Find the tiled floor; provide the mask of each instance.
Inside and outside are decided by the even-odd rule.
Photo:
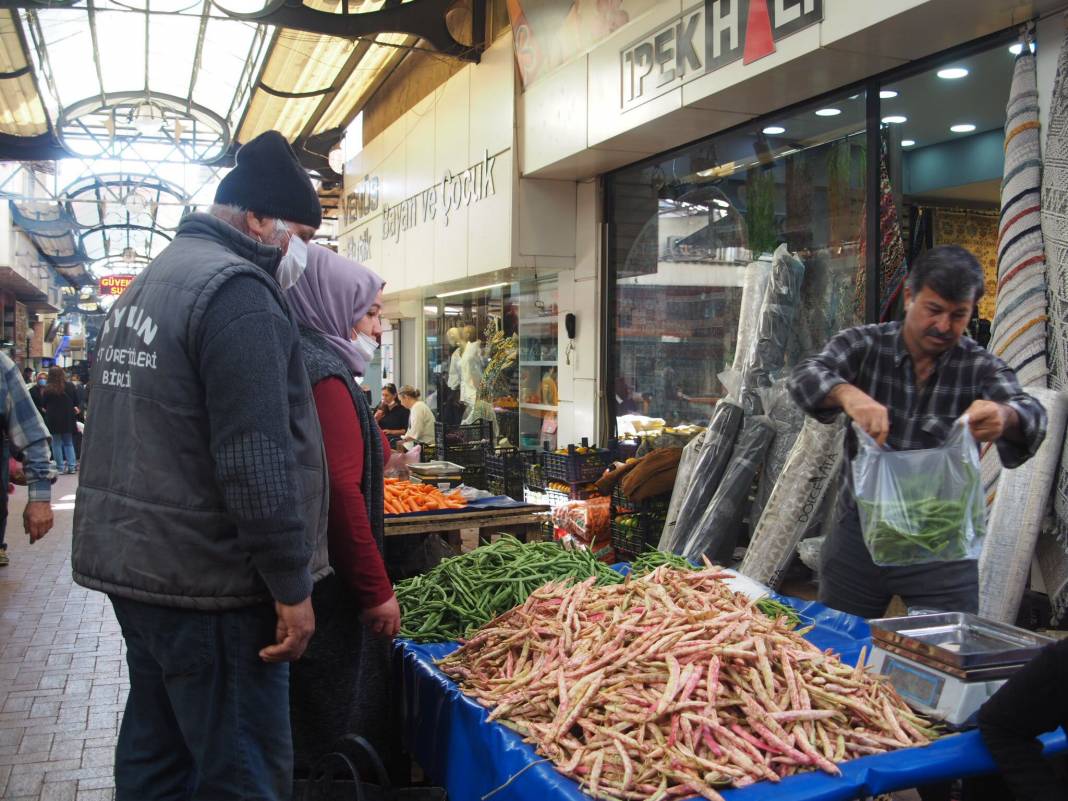
[[[26,492],[20,487],[11,498],[7,537],[11,565],[0,569],[0,798],[22,801],[110,801],[113,797],[113,753],[128,683],[120,633],[106,597],[73,584],[70,571],[71,528],[77,479],[62,476],[54,489],[56,526],[42,541],[29,546],[20,521]]]

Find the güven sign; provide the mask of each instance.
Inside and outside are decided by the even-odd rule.
[[[130,275],[112,275],[101,278],[99,282],[99,296],[120,296],[132,282],[136,276]]]
[[[820,21],[823,17],[823,0],[704,0],[632,42],[620,51],[622,88],[621,106],[626,111],[739,59],[748,64],[775,52],[777,41]]]

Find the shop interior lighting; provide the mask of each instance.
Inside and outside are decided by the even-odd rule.
[[[730,208],[730,203],[723,199],[719,198],[715,198],[711,201],[717,206],[723,208]]]
[[[501,287],[508,286],[508,282],[499,282],[488,285],[481,286],[473,288],[457,290],[438,294],[434,297],[439,298],[451,297],[485,291]]]
[[[766,135],[779,135],[783,134],[787,131],[784,127],[776,125],[771,125],[766,127],[761,131]]]
[[[915,140],[909,139],[904,139],[900,142],[902,147],[911,147],[916,144]]]
[[[938,71],[937,76],[942,79],[949,80],[956,80],[966,77],[969,73],[968,69],[961,67],[949,67]]]
[[[887,89],[882,89],[879,94],[880,98],[885,100],[889,99],[897,98],[899,93],[895,90]]]
[[[970,133],[976,130],[976,125],[969,123],[951,125],[950,131],[954,133]]]
[[[1009,47],[1009,50],[1012,55],[1018,55],[1022,52],[1023,48],[1022,43],[1016,43]],[[1029,48],[1032,53],[1036,52],[1035,51],[1035,45],[1034,41],[1029,43]]]
[[[828,107],[830,108],[823,108],[815,111],[816,116],[827,117],[836,116],[841,114],[841,110],[837,108]]]
[[[892,115],[883,118],[882,122],[886,124],[902,124],[907,122],[907,117],[902,115]]]

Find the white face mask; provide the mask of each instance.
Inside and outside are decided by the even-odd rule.
[[[362,332],[357,332],[357,336],[353,343],[357,348],[368,363],[372,360],[379,347],[379,343],[373,338]]]
[[[276,279],[281,289],[286,291],[293,287],[299,280],[306,268],[308,252],[307,245],[299,236],[291,233],[287,250],[280,262],[276,272]],[[280,230],[288,230],[282,220],[277,220],[276,224]]]

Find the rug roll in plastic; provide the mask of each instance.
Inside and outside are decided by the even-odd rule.
[[[1054,483],[1068,416],[1068,394],[1047,389],[1031,387],[1027,390],[1045,406],[1049,418],[1046,439],[1032,458],[1019,467],[1011,470],[1002,470],[979,563],[979,612],[981,616],[1004,623],[1014,623],[1026,586],[1035,549]]]
[[[823,505],[823,499],[839,479],[844,452],[846,428],[843,415],[831,423],[823,424],[812,418],[807,418],[767,502],[738,572],[772,587],[777,586],[790,562],[797,545],[814,524]]]
[[[670,551],[679,512],[694,477],[694,470],[707,435],[707,430],[693,439],[684,447],[668,507],[660,540],[657,549],[664,551]]]
[[[674,529],[668,546],[661,549],[681,553],[691,532],[707,509],[731,460],[731,455],[743,416],[741,407],[732,401],[724,400],[718,403],[710,421],[703,447],[693,468],[693,477],[685,496],[680,505]]]
[[[726,470],[705,513],[687,538],[682,555],[692,561],[699,561],[703,555],[719,564],[729,564],[741,527],[754,477],[763,460],[776,431],[768,416],[745,417],[742,429],[738,436]]]
[[[749,518],[750,522],[750,532],[754,531],[776,483],[781,474],[799,436],[806,418],[804,412],[786,395],[769,414],[774,424],[776,432],[768,451],[762,468]]]
[[[770,261],[754,261],[747,265],[745,269],[733,368],[740,373],[743,369],[745,361],[750,354],[755,342],[759,325],[761,308],[770,276],[772,266]]]

